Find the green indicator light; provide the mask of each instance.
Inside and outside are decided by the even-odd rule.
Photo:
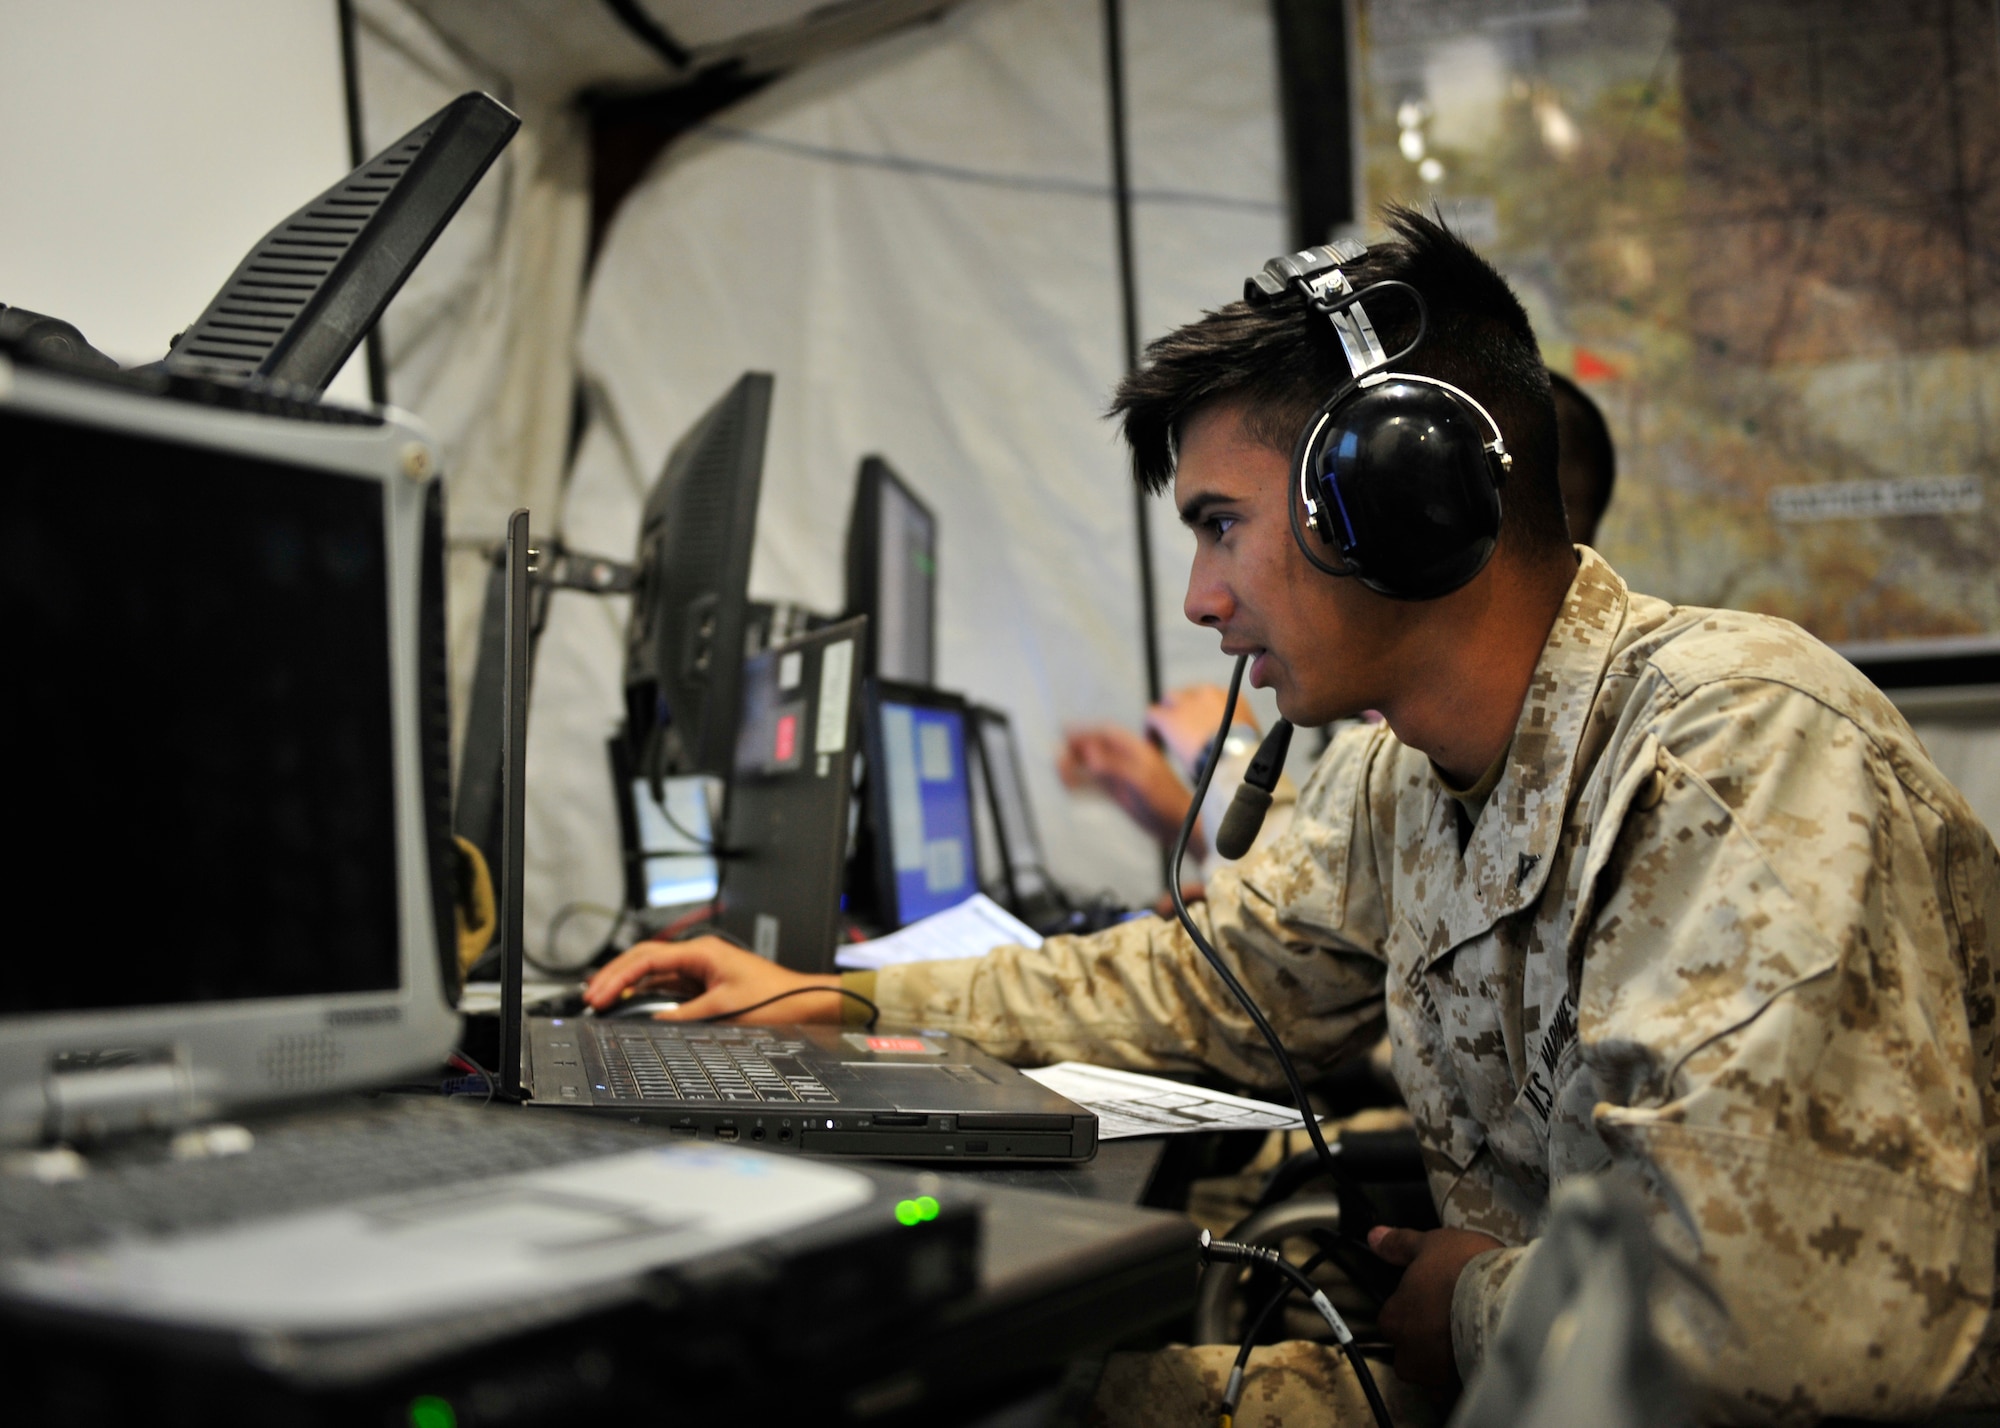
[[[940,1210],[939,1202],[933,1197],[926,1195],[918,1198],[915,1202],[919,1220],[926,1222],[934,1220],[938,1217]]]
[[[910,1199],[897,1202],[894,1213],[897,1220],[903,1226],[914,1226],[924,1218],[919,1203]]]
[[[412,1428],[456,1428],[456,1414],[450,1403],[444,1398],[433,1395],[423,1395],[414,1399],[409,1406],[409,1421]]]

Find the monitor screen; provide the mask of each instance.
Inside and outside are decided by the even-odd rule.
[[[883,695],[879,715],[884,803],[898,924],[906,924],[955,905],[977,891],[972,805],[966,758],[966,720],[963,708],[935,705]]]
[[[849,539],[849,611],[870,618],[872,658],[870,673],[882,678],[923,685],[934,683],[936,560],[937,529],[934,514],[879,456],[863,460]]]
[[[676,777],[663,780],[656,800],[650,779],[631,779],[629,787],[637,829],[642,896],[648,908],[673,908],[709,903],[716,897],[718,883],[708,791],[711,781],[701,777]]]
[[[0,529],[11,558],[0,563],[0,599],[15,676],[0,707],[0,746],[9,750],[9,800],[24,835],[7,858],[3,884],[28,936],[0,987],[0,1014],[230,1001],[397,988],[401,953],[387,548],[383,486],[368,479],[37,417],[0,408]],[[106,959],[72,956],[79,934],[143,945],[144,955]],[[81,893],[88,905],[54,905]]]
[[[1049,890],[1042,851],[1033,824],[1008,715],[994,709],[981,707],[971,711],[978,734],[982,767],[993,804],[1000,840],[1016,898],[1025,902]]]
[[[747,591],[773,382],[767,374],[747,373],[712,406],[671,451],[642,515],[625,673],[628,733],[638,776],[705,773],[727,778],[731,770],[739,721],[742,661],[746,643]]]

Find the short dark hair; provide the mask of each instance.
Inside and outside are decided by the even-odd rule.
[[[1616,477],[1616,452],[1609,428],[1600,408],[1586,392],[1567,376],[1552,370],[1549,375],[1558,418],[1560,466],[1573,469],[1586,479],[1591,508],[1576,514],[1584,519],[1571,521],[1572,529],[1594,529],[1610,504]]]
[[[1546,369],[1526,311],[1499,272],[1440,221],[1408,207],[1391,204],[1383,212],[1394,239],[1370,247],[1365,257],[1343,269],[1357,289],[1387,278],[1410,284],[1424,297],[1429,323],[1424,343],[1396,367],[1462,387],[1488,409],[1502,433],[1514,463],[1503,493],[1503,544],[1511,531],[1526,550],[1541,554],[1569,546],[1557,473],[1557,423]],[[1188,418],[1219,400],[1242,400],[1249,435],[1289,457],[1303,426],[1351,375],[1331,326],[1292,291],[1262,307],[1235,301],[1149,344],[1143,364],[1120,383],[1108,414],[1121,419],[1138,484],[1155,494],[1171,483],[1179,436]],[[1415,335],[1415,306],[1391,291],[1368,308],[1386,350],[1393,353]]]

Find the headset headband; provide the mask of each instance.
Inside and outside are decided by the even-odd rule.
[[[1422,342],[1428,327],[1427,307],[1420,293],[1412,285],[1396,280],[1381,280],[1357,291],[1342,269],[1366,256],[1366,246],[1356,240],[1344,239],[1269,260],[1261,271],[1244,280],[1244,300],[1254,306],[1264,306],[1295,288],[1312,310],[1329,317],[1353,379],[1357,381],[1408,355]],[[1372,321],[1361,304],[1363,298],[1392,288],[1406,293],[1417,309],[1417,333],[1405,347],[1391,355],[1384,350]]]

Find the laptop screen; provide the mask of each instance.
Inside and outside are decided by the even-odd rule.
[[[880,722],[885,768],[889,837],[900,921],[906,924],[955,905],[977,891],[970,790],[966,761],[966,733],[964,709],[900,701],[889,695],[882,700]]]
[[[0,979],[0,1014],[184,1004],[397,988],[401,955],[384,496],[378,481],[0,410],[0,524],[9,558],[0,562],[0,594],[15,671],[0,717],[18,838],[4,866],[8,904],[37,910],[33,927],[68,926],[71,945],[41,941]],[[111,955],[73,955],[94,941]]]

